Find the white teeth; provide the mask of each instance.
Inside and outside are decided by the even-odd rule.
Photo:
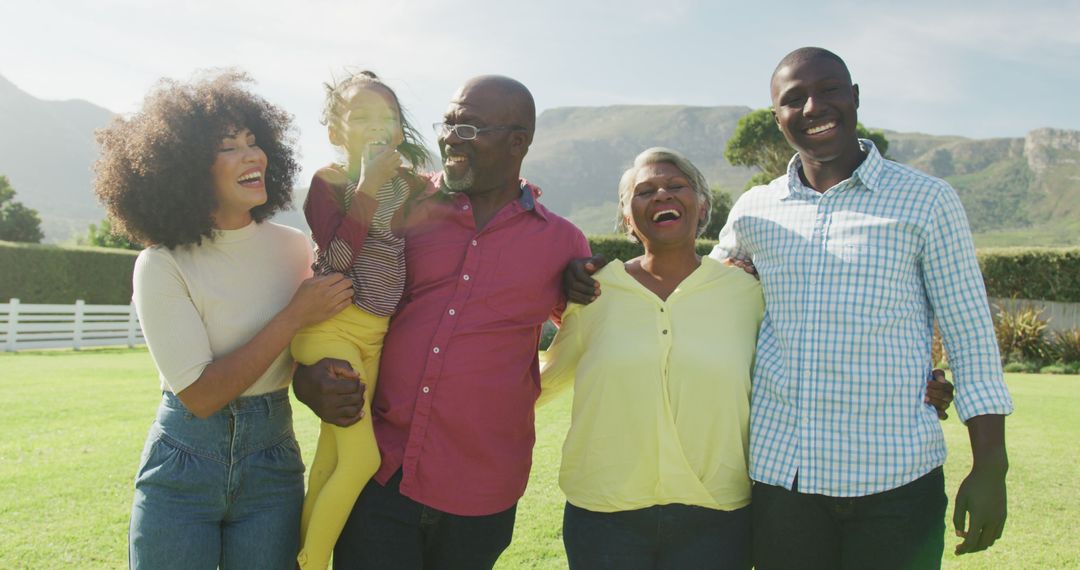
[[[241,183],[252,182],[261,180],[262,176],[261,172],[253,172],[244,175],[237,179],[240,184]]]
[[[671,214],[675,219],[681,218],[681,214],[677,211],[673,209],[664,209],[666,210],[661,210],[655,213],[652,218],[654,222],[658,221],[662,216]]]
[[[837,123],[831,122],[826,124],[820,125],[806,130],[806,133],[811,135],[820,133],[835,127]]]

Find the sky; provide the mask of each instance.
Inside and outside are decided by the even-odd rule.
[[[394,88],[430,144],[434,140],[429,125],[439,119],[456,87],[472,76],[488,73],[511,75],[532,89],[539,111],[555,107],[636,104],[738,105],[768,107],[768,79],[777,61],[792,49],[809,44],[828,48],[844,58],[861,90],[860,122],[873,128],[975,137],[1018,137],[1040,127],[1080,129],[1080,71],[1080,1],[905,1],[738,2],[673,0],[564,1],[289,0],[4,0],[0,5],[0,74],[37,98],[52,100],[83,99],[119,113],[133,113],[158,78],[190,79],[200,69],[231,67],[246,71],[258,82],[252,89],[295,116],[302,163],[308,173],[336,157],[318,120],[323,102],[322,83],[349,67],[373,69]]]

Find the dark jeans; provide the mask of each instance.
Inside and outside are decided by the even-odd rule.
[[[754,560],[758,570],[799,568],[804,569],[940,569],[944,540],[946,500],[943,473],[940,467],[913,482],[895,489],[863,497],[842,498],[794,492],[780,487],[756,483],[753,488]]]
[[[458,516],[436,510],[409,499],[399,492],[401,473],[400,469],[384,487],[373,480],[368,483],[360,495],[335,546],[333,564],[335,570],[369,569],[376,570],[454,570],[491,569],[500,555],[510,543],[515,519],[516,506],[501,512],[485,516]]]
[[[638,510],[609,513],[592,512],[567,503],[564,512],[563,537],[570,568],[586,570],[601,569],[631,570],[636,569],[749,569],[751,565],[751,510],[749,506],[731,512],[678,504],[657,506]]]

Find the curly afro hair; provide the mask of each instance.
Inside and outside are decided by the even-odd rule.
[[[268,162],[264,180],[268,200],[250,211],[257,223],[290,205],[293,182],[299,170],[292,148],[293,139],[290,115],[246,90],[245,84],[253,82],[245,73],[227,71],[188,83],[163,79],[148,94],[140,111],[129,118],[116,118],[110,126],[97,132],[101,155],[95,166],[94,192],[106,209],[116,231],[143,245],[162,245],[168,248],[191,244],[200,244],[203,238],[212,238],[212,213],[217,206],[210,169],[216,158],[221,139],[236,128],[248,128],[267,156]]]

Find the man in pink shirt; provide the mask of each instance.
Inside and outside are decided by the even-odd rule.
[[[404,295],[386,336],[371,420],[358,418],[364,388],[354,380],[335,377],[348,364],[326,360],[296,374],[296,396],[326,421],[341,425],[372,420],[382,456],[382,465],[357,502],[335,550],[335,568],[491,568],[511,540],[516,504],[526,488],[535,436],[533,411],[540,383],[537,349],[542,324],[564,306],[560,275],[570,260],[589,255],[588,241],[578,229],[537,202],[541,190],[518,177],[536,125],[532,95],[520,82],[501,76],[481,76],[468,81],[454,96],[437,130],[444,170],[411,206],[405,223],[407,276]]]

